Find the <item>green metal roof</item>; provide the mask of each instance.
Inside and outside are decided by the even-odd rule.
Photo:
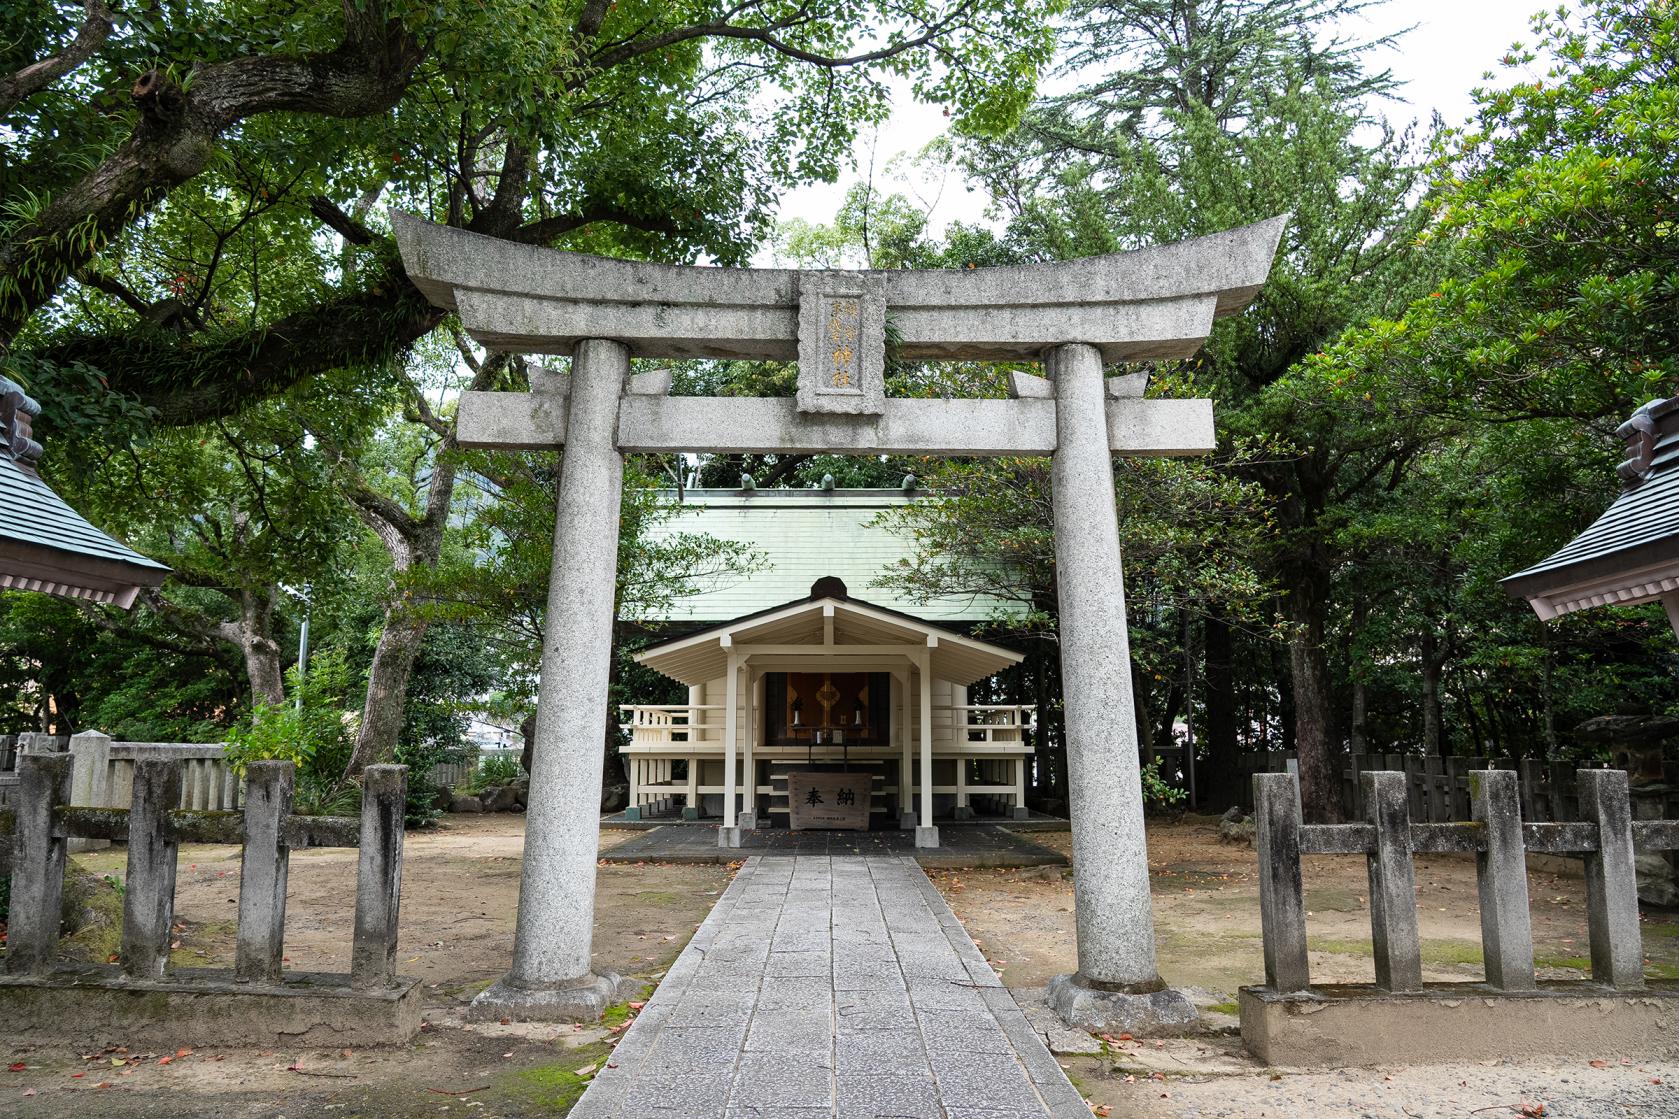
[[[687,490],[681,498],[685,511],[658,524],[650,534],[656,539],[683,534],[704,534],[749,545],[765,559],[751,574],[714,579],[693,594],[675,599],[668,609],[646,619],[653,622],[723,622],[807,597],[816,580],[834,575],[871,604],[929,621],[978,622],[1021,610],[1018,604],[980,595],[921,602],[874,582],[900,561],[915,556],[915,542],[873,522],[881,512],[928,498],[901,490],[762,489],[758,490]],[[663,494],[673,504],[678,499],[674,490]]]

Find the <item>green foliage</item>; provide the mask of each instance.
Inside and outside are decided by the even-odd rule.
[[[1441,136],[1431,180],[1429,240],[1450,256],[1450,268],[1431,291],[1400,309],[1403,313],[1356,331],[1317,360],[1342,393],[1382,408],[1403,407],[1500,420],[1530,417],[1621,418],[1649,397],[1670,393],[1679,374],[1679,252],[1671,232],[1679,207],[1679,12],[1670,4],[1591,0],[1573,14],[1560,10],[1535,16],[1536,48],[1503,57],[1510,84],[1481,91],[1474,120]],[[1551,60],[1543,79],[1530,77],[1537,58]]]
[[[490,789],[518,783],[524,779],[524,772],[517,758],[497,755],[480,758],[468,781],[468,791],[474,794]]]
[[[1188,795],[1187,791],[1167,782],[1160,774],[1160,763],[1154,759],[1141,767],[1141,784],[1144,803],[1146,808],[1156,811],[1169,809],[1186,801]]]
[[[301,674],[295,666],[286,674],[290,695],[279,704],[256,700],[248,720],[229,731],[226,756],[235,772],[241,774],[252,760],[277,760],[293,762],[296,773],[294,801],[300,814],[338,814],[359,804],[359,791],[342,777],[354,743],[354,731],[344,704],[350,685],[348,665],[337,650],[324,650],[312,658],[307,672]]]

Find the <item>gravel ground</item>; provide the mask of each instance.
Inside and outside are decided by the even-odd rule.
[[[1265,1069],[1247,1059],[1233,1039],[1185,1039],[1158,1048],[1151,1042],[1138,1044],[1139,1052],[1108,1058],[1062,1058],[1075,1082],[1095,1106],[1108,1105],[1115,1119],[1295,1119],[1463,1119],[1468,1116],[1544,1119],[1654,1119],[1679,1115],[1679,1060],[1628,1062],[1612,1055],[1580,1056],[1577,1060],[1485,1063],[1309,1072]]]

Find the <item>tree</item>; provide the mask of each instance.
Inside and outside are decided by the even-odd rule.
[[[400,0],[282,5],[256,0],[215,7],[209,19],[163,10],[33,2],[9,9],[0,104],[17,156],[0,174],[8,208],[0,229],[0,344],[19,373],[26,358],[38,396],[56,398],[78,387],[64,371],[89,366],[104,377],[99,389],[142,401],[166,424],[216,418],[336,367],[381,368],[442,320],[406,279],[377,217],[380,206],[398,205],[489,236],[670,259],[742,260],[762,231],[779,184],[832,175],[860,124],[884,116],[890,74],[978,130],[1003,126],[1018,112],[1051,45],[1042,3],[960,0],[858,5],[575,3],[552,7],[502,0],[416,4]],[[258,282],[276,268],[308,281],[274,288]],[[97,311],[97,321],[59,319],[72,304]],[[250,299],[221,298],[229,281]],[[193,235],[160,239],[159,228]]]
[[[1260,484],[1267,498],[1254,512],[1275,519],[1269,546],[1255,560],[1275,588],[1289,653],[1288,734],[1299,753],[1303,796],[1313,816],[1332,819],[1339,811],[1333,687],[1327,656],[1337,506],[1363,488],[1382,484],[1433,435],[1399,423],[1347,426],[1335,395],[1283,386],[1290,370],[1353,322],[1404,304],[1428,265],[1410,251],[1418,223],[1411,204],[1417,173],[1410,139],[1373,120],[1373,105],[1393,84],[1390,74],[1369,67],[1368,55],[1380,43],[1336,37],[1334,25],[1370,5],[1332,0],[1265,0],[1237,5],[1194,0],[1129,0],[1076,7],[1073,46],[1060,71],[1079,80],[1075,90],[1043,101],[1002,141],[969,144],[968,161],[1010,219],[1008,239],[1032,259],[1060,259],[1184,239],[1285,212],[1293,214],[1270,279],[1246,314],[1218,324],[1203,351],[1177,373],[1176,386],[1217,399],[1221,430],[1229,445],[1272,448],[1229,464],[1240,478]],[[1235,702],[1223,667],[1233,619],[1192,601],[1182,604],[1209,632],[1208,704]],[[1240,720],[1222,708],[1208,711],[1209,745],[1219,773],[1234,764]],[[1195,627],[1175,623],[1165,632],[1180,636]]]
[[[1672,634],[1654,611],[1592,612],[1546,628],[1496,586],[1497,579],[1540,558],[1578,532],[1614,498],[1615,427],[1646,397],[1670,395],[1679,363],[1679,336],[1672,322],[1679,264],[1666,227],[1679,209],[1675,67],[1679,22],[1671,6],[1595,0],[1575,15],[1545,12],[1535,17],[1536,50],[1513,49],[1501,61],[1514,80],[1478,91],[1475,118],[1440,137],[1430,178],[1425,239],[1441,264],[1438,282],[1395,314],[1360,325],[1304,365],[1299,377],[1338,397],[1336,407],[1362,418],[1399,414],[1454,434],[1419,460],[1415,483],[1401,486],[1385,515],[1348,528],[1401,561],[1379,576],[1386,600],[1417,603],[1419,637],[1402,645],[1381,634],[1373,658],[1416,657],[1421,673],[1421,737],[1431,748],[1453,737],[1471,751],[1557,758],[1570,753],[1560,728],[1607,711],[1671,707]],[[1543,79],[1530,77],[1539,56],[1552,60]],[[1460,661],[1454,700],[1446,657]],[[1452,732],[1446,714],[1454,705],[1464,724]],[[1441,642],[1449,624],[1457,640]]]

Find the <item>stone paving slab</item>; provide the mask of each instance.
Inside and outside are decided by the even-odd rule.
[[[705,1119],[1085,1119],[1091,1113],[1024,1015],[913,858],[810,855],[748,859],[574,1109],[570,1119],[644,1119],[653,1115]]]

